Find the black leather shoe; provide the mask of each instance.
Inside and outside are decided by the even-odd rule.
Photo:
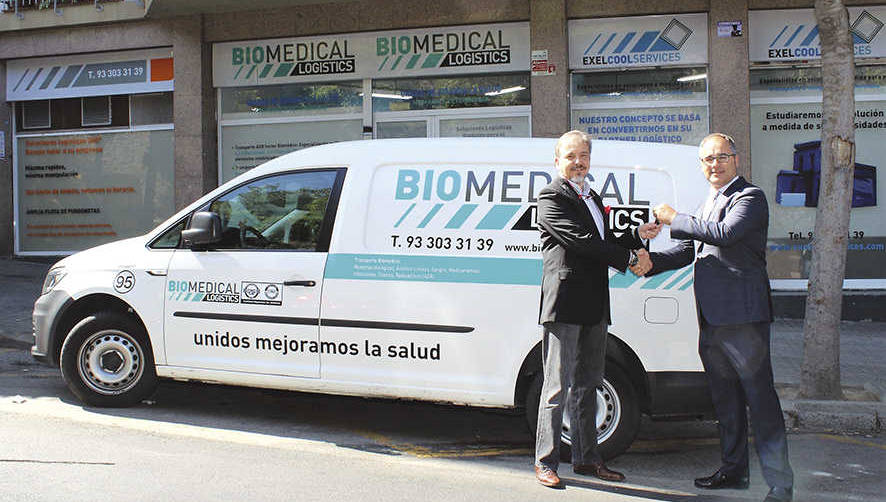
[[[792,488],[772,487],[763,502],[790,502],[793,500],[792,495]]]
[[[728,473],[719,470],[709,477],[697,478],[693,481],[696,487],[706,489],[722,489],[726,488],[737,489],[747,489],[749,485],[749,479],[747,474],[739,475]]]

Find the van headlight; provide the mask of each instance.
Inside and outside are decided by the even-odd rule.
[[[45,295],[54,289],[57,284],[66,276],[66,272],[64,268],[59,267],[52,269],[48,272],[44,281],[41,295]]]

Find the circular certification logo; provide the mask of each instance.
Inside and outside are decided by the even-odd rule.
[[[135,276],[130,270],[123,270],[115,276],[113,285],[115,290],[119,293],[124,294],[132,290],[135,284]]]
[[[277,286],[273,284],[271,284],[265,287],[265,296],[269,299],[276,299],[279,294],[279,290]]]
[[[253,283],[249,283],[244,287],[243,292],[248,298],[253,299],[257,297],[260,291],[257,285]]]

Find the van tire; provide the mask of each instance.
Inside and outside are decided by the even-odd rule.
[[[138,403],[152,394],[158,385],[151,346],[143,326],[131,316],[116,311],[104,311],[87,316],[76,324],[67,335],[61,350],[60,364],[63,377],[71,392],[88,405],[100,407],[127,407]]]
[[[608,409],[603,420],[609,422],[608,427],[598,431],[598,452],[606,460],[616,457],[627,450],[635,438],[639,429],[640,419],[640,410],[637,392],[624,370],[612,361],[607,361],[603,385],[597,389],[598,397],[608,404]],[[526,418],[534,438],[537,430],[538,412],[544,373],[540,371],[535,374],[527,392],[526,405]],[[563,461],[571,461],[571,440],[568,427],[569,419],[564,415],[564,429],[561,438],[561,457]]]

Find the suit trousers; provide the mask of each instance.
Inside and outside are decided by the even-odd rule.
[[[581,325],[551,322],[544,324],[543,341],[543,359],[544,379],[538,413],[536,444],[536,465],[546,466],[556,471],[559,465],[564,401],[569,412],[572,443],[572,466],[601,462],[601,458],[597,451],[596,417],[597,405],[596,387],[601,384],[604,372],[607,326],[606,319],[595,325]]]
[[[745,476],[749,470],[748,443],[748,408],[755,439],[755,444],[764,478],[770,487],[793,487],[793,475],[788,459],[788,450],[782,409],[774,387],[770,353],[770,322],[760,322],[720,326],[712,326],[700,315],[699,353],[708,378],[719,429],[722,471]]]

